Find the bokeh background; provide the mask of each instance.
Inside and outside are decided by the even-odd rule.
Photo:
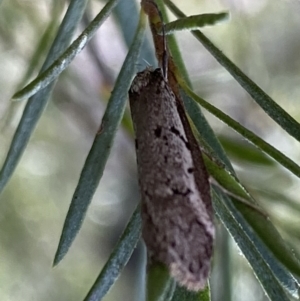
[[[127,112],[117,135],[102,179],[95,195],[80,233],[65,259],[56,268],[51,267],[65,217],[84,162],[99,127],[106,104],[134,33],[137,22],[139,3],[132,0],[121,0],[122,3],[102,26],[95,37],[59,78],[48,105],[24,154],[13,177],[0,197],[0,299],[12,301],[21,300],[82,300],[101,270],[139,199],[137,181],[134,145]],[[300,2],[295,0],[198,0],[180,1],[174,1],[187,15],[212,12],[230,11],[230,19],[218,25],[204,29],[204,33],[237,65],[296,119],[300,121],[300,41],[299,37],[300,19]],[[8,148],[24,107],[24,102],[11,102],[10,98],[14,93],[37,75],[60,22],[66,10],[68,1],[48,0],[33,1],[1,0],[0,10],[0,163],[4,161]],[[241,180],[269,213],[272,220],[295,253],[299,255],[300,219],[299,181],[288,172],[263,155],[216,119],[204,111],[210,123],[222,142]],[[196,93],[222,110],[296,161],[300,161],[298,144],[267,116],[236,82],[188,32],[179,32],[176,37]],[[232,285],[226,290],[232,300],[246,301],[257,300],[267,300],[247,263],[233,242],[216,219],[219,230],[217,239],[212,279],[213,301],[222,300],[222,276],[226,270]],[[141,300],[144,277],[144,250],[141,243],[122,275],[104,300]],[[103,1],[91,0],[75,38],[104,5]],[[151,49],[141,53],[141,62],[136,68],[141,71],[148,64],[156,64]],[[148,31],[148,44],[153,45]]]

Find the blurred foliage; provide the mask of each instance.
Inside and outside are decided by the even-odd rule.
[[[64,260],[56,267],[52,269],[52,263],[68,208],[86,158],[99,127],[111,92],[134,36],[138,22],[139,4],[131,0],[121,0],[112,13],[83,51],[61,75],[53,91],[49,102],[13,176],[0,197],[0,277],[1,289],[0,296],[2,300],[83,300],[108,259],[124,241],[118,240],[139,200],[137,185],[134,146],[127,109],[122,124],[117,133],[100,183],[96,191],[79,234]],[[174,0],[187,15],[225,11],[230,11],[230,21],[202,30],[228,57],[295,119],[299,119],[300,111],[296,100],[300,97],[299,80],[300,59],[298,55],[300,48],[298,36],[300,21],[299,17],[300,5],[299,1],[243,0],[191,0],[183,2]],[[5,0],[0,2],[0,53],[1,57],[0,78],[1,101],[0,106],[0,159],[4,161],[24,107],[22,102],[11,102],[10,98],[18,90],[37,76],[66,12],[69,1],[27,1]],[[300,252],[299,241],[300,235],[299,224],[300,208],[298,179],[289,172],[203,110],[205,116],[219,138],[241,182],[264,209],[289,246],[298,257]],[[281,151],[295,162],[299,161],[299,144],[262,111],[228,73],[187,31],[175,34],[195,92]],[[247,301],[268,299],[242,254],[216,217],[218,228],[211,280],[212,300],[238,300]],[[145,249],[139,244],[121,276],[103,300],[141,300],[144,293]],[[74,36],[75,39],[109,1],[88,1],[85,14]],[[148,64],[155,65],[152,42],[148,32],[136,68],[142,71]],[[174,300],[198,300],[196,296],[176,287]],[[173,14],[169,13],[170,20],[176,20]],[[136,221],[131,219],[128,228]],[[126,230],[121,238],[128,237]]]

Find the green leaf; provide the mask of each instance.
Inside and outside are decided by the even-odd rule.
[[[239,223],[244,225],[243,229],[247,232],[252,233],[252,240],[255,241],[262,254],[264,260],[271,266],[271,270],[279,273],[276,275],[285,286],[289,287],[293,292],[295,284],[290,285],[294,280],[280,264],[277,260],[278,260],[288,268],[293,268],[295,273],[299,274],[299,263],[287,247],[277,231],[264,214],[260,213],[259,209],[254,209],[256,205],[253,206],[236,199],[235,203],[238,211],[234,208],[234,213],[239,215]],[[235,175],[225,169],[225,166],[221,164],[213,158],[203,153],[203,156],[207,170],[215,179],[220,185],[233,194],[239,196],[243,199],[253,202],[252,198],[247,191],[235,176]],[[198,135],[195,136],[198,140]],[[260,240],[260,238],[263,242],[263,245]],[[248,227],[251,225],[252,229]],[[270,249],[266,249],[267,246]]]
[[[128,90],[135,72],[135,68],[145,30],[146,20],[144,14],[141,14],[138,28],[133,42],[124,62],[118,77],[113,91],[110,98],[105,112],[102,121],[99,131],[96,135],[91,149],[86,160],[80,176],[80,178],[73,196],[71,203],[63,228],[59,244],[54,261],[54,265],[58,264],[66,254],[82,225],[86,212],[96,189],[102,176],[115,135],[123,115],[126,103]]]
[[[62,54],[45,70],[35,79],[21,90],[17,92],[13,95],[12,99],[18,101],[24,100],[35,94],[40,90],[46,87],[53,81],[68,67],[75,57],[79,54],[110,14],[113,8],[115,7],[119,0],[110,0],[101,11],[90,24],[63,54]]]
[[[197,294],[199,297],[199,301],[209,301],[211,300],[210,293],[210,288],[208,284],[204,290],[197,293]]]
[[[199,128],[195,126],[195,124],[189,119],[192,130],[195,137],[199,145],[202,150],[202,154],[206,168],[208,172],[226,191],[231,193],[243,199],[243,201],[250,200],[248,201],[253,202],[252,198],[247,191],[239,181],[235,174],[233,170],[228,170],[224,164],[220,160],[216,153],[207,142],[200,134],[198,130]]]
[[[266,201],[270,202],[271,206],[275,205],[275,206],[284,204],[287,207],[291,210],[300,212],[300,204],[297,198],[295,199],[288,196],[281,190],[281,192],[274,190],[277,188],[281,189],[279,188],[281,187],[274,187],[275,189],[273,190],[272,188],[264,189],[259,188],[255,187],[251,187],[251,191],[255,191],[258,194]]]
[[[271,270],[278,272],[278,277],[285,287],[292,281],[290,275],[287,275],[287,271],[280,267],[280,264],[276,261],[278,260],[291,270],[293,268],[295,273],[299,273],[300,266],[298,261],[287,248],[284,242],[275,228],[266,217],[264,214],[259,211],[261,209],[255,209],[256,205],[248,204],[239,200],[235,200],[234,203],[237,208],[237,211],[234,207],[235,214],[238,214],[240,219],[239,223],[244,224],[244,230],[250,233],[255,231],[252,235],[252,240],[255,241],[260,250],[264,260],[271,265]],[[204,153],[203,156],[208,173],[213,176],[218,183],[228,191],[237,196],[250,202],[254,201],[247,191],[235,176],[235,175],[226,170],[224,165],[221,164],[214,159]],[[263,246],[258,237],[262,240],[264,245]],[[249,229],[248,223],[253,228]],[[293,284],[291,290],[295,290]],[[198,141],[198,136],[196,133],[196,137]],[[269,246],[269,250],[265,249]],[[238,212],[242,214],[241,216]]]
[[[132,216],[129,222],[115,247],[110,256],[108,260],[100,273],[92,287],[83,301],[97,301],[102,299],[117,279],[125,265],[126,265],[132,254],[140,238],[141,234],[141,227],[140,206],[138,206]]]
[[[133,0],[121,0],[118,4],[114,10],[113,14],[119,24],[119,29],[122,33],[126,44],[129,47],[132,41],[135,29],[137,25],[138,21],[138,15],[137,2]],[[157,61],[153,51],[153,47],[147,36],[145,38],[141,47],[140,56],[138,63],[139,69],[142,70],[147,66],[157,66]]]
[[[147,266],[147,275],[146,296],[146,301],[167,301],[171,300],[176,284],[172,277],[169,274],[168,268],[164,265],[160,263],[154,262]]]
[[[216,227],[217,229],[215,243],[215,251],[213,259],[213,269],[211,275],[211,279],[210,283],[212,286],[213,296],[214,296],[213,300],[233,300],[232,297],[233,293],[232,292],[236,283],[234,274],[235,268],[234,269],[235,264],[232,259],[236,258],[232,253],[232,242],[230,234],[224,226],[217,223]]]
[[[236,177],[236,176],[226,169],[224,165],[221,165],[213,159],[211,158],[205,154],[203,154],[203,158],[208,172],[222,187],[226,189],[226,191],[230,192],[235,195],[250,202],[253,202],[251,196],[239,181]]]
[[[34,130],[37,123],[44,110],[45,106],[47,105],[50,94],[54,86],[55,82],[52,82],[51,84],[29,99],[26,105],[22,116],[13,138],[6,158],[0,173],[0,194],[12,175],[26,147],[31,135]],[[75,30],[82,17],[86,4],[87,0],[72,0],[65,15],[45,62],[41,70],[43,72],[63,52],[69,44]]]
[[[206,144],[206,148],[210,148],[212,150],[214,157],[223,163],[226,167],[228,171],[234,175],[235,172],[222,146],[204,116],[199,106],[190,96],[186,94],[184,90],[181,90],[181,95],[183,99],[186,110],[195,127],[200,135],[196,138],[200,138]],[[199,146],[202,146],[201,142]]]
[[[273,160],[259,149],[248,143],[247,141],[243,140],[244,141],[234,139],[230,137],[224,136],[218,136],[218,138],[227,153],[228,154],[232,157],[240,161],[244,161],[248,163],[249,164],[255,164],[263,166],[268,166],[270,167],[275,165],[275,164],[274,160]]]
[[[300,177],[300,166],[286,156],[268,143],[263,140],[256,135],[251,131],[247,129],[217,108],[212,105],[197,95],[186,86],[182,87],[186,93],[203,107],[209,111],[209,112],[217,117],[256,146],[267,154],[280,164],[290,171],[298,177]]]
[[[250,233],[254,232],[251,239],[256,242],[257,245],[260,250],[264,260],[271,266],[271,270],[278,272],[278,276],[283,285],[289,287],[290,283],[294,281],[280,265],[277,261],[278,260],[288,268],[298,274],[300,266],[298,261],[287,248],[286,245],[275,228],[266,217],[259,209],[255,209],[256,205],[248,204],[239,200],[235,200],[234,203],[237,208],[237,211],[234,207],[235,214],[238,214],[240,219],[239,223],[244,225],[244,230]],[[225,166],[216,161],[212,158],[203,153],[203,157],[205,162],[206,167],[210,175],[212,175],[218,183],[228,191],[237,196],[250,202],[254,201],[247,191],[235,176],[235,175],[226,170]],[[295,290],[293,284],[291,290]],[[249,229],[249,224],[253,228]],[[196,133],[196,137],[198,141],[198,136]],[[260,240],[260,238],[263,242],[263,246]],[[268,246],[269,250],[266,249]],[[241,216],[238,212],[242,214]]]
[[[209,301],[211,300],[210,295],[210,289],[208,285],[207,285],[205,289],[202,291],[198,292],[194,292],[186,290],[184,287],[177,286],[173,296],[172,301]]]
[[[281,282],[281,277],[280,275],[284,268],[275,267],[273,257],[280,261],[290,272],[296,274],[299,278],[300,274],[300,262],[289,249],[277,230],[267,217],[260,213],[246,204],[232,198],[233,203],[235,208],[240,212],[251,227],[257,235],[255,238],[250,232],[246,234],[251,237],[252,242],[253,242],[258,250],[265,254],[264,259],[268,263],[275,274],[275,276],[279,276],[278,278]],[[263,242],[264,246],[260,243],[259,239]],[[283,283],[285,284],[283,278]],[[269,249],[271,252],[270,254]]]
[[[235,79],[251,96],[263,110],[289,134],[299,141],[300,141],[300,124],[277,104],[273,99],[269,96],[256,84],[247,76],[212,43],[203,33],[199,31],[192,31],[192,33],[202,44],[215,58]],[[164,0],[166,4],[175,15],[179,18],[185,18],[186,16],[169,0]]]
[[[239,247],[250,264],[262,285],[262,286],[269,298],[273,301],[285,301],[289,300],[282,286],[277,279],[281,279],[287,288],[291,291],[298,289],[297,288],[296,280],[289,276],[289,272],[279,265],[274,261],[270,252],[265,250],[262,244],[257,239],[255,234],[245,223],[227,196],[222,193],[215,187],[213,190],[213,204],[217,214],[227,229],[233,237]],[[265,261],[266,257],[269,261]],[[273,262],[276,264],[272,266]]]
[[[221,12],[223,13],[205,14],[195,15],[182,18],[172,22],[165,24],[165,34],[170,35],[168,34],[172,34],[176,31],[188,30],[192,30],[209,25],[213,25],[221,21],[228,19],[229,15],[225,12]]]

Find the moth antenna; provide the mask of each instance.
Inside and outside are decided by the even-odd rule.
[[[167,81],[168,77],[168,57],[167,44],[165,30],[165,24],[163,20],[163,17],[161,11],[157,8],[159,16],[161,20],[162,26],[163,46],[164,51],[163,53],[161,65],[163,75],[166,81]]]
[[[147,66],[147,68],[151,67],[151,65],[147,60],[143,58],[143,60]]]

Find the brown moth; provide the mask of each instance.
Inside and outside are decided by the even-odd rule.
[[[129,91],[130,106],[136,139],[136,148],[139,182],[142,199],[142,236],[145,242],[150,262],[161,262],[167,266],[172,277],[181,285],[191,290],[197,291],[205,287],[210,269],[210,262],[213,249],[214,229],[212,209],[208,177],[199,148],[192,135],[183,107],[174,94],[160,68],[153,70],[147,69],[137,74]]]

